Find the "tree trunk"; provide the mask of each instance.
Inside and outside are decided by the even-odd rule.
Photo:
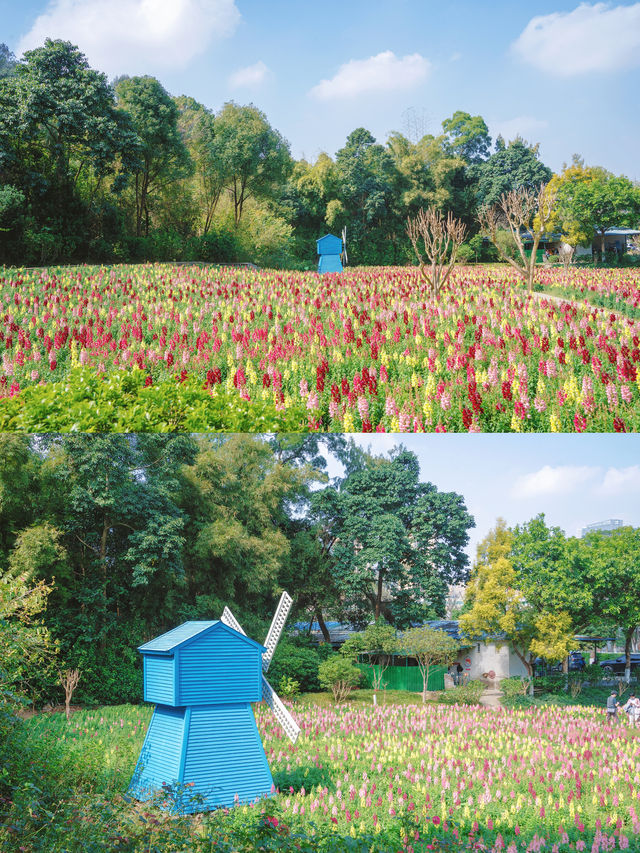
[[[331,639],[329,631],[323,617],[321,609],[317,607],[316,612],[316,618],[325,642],[331,645]]]
[[[377,591],[375,605],[375,617],[376,621],[380,618],[381,612],[382,595],[383,587],[383,582],[384,572],[380,571],[378,574]]]
[[[635,630],[635,626],[629,629],[628,629],[625,635],[625,673],[624,677],[627,684],[629,684],[631,676],[630,660],[632,640]]]

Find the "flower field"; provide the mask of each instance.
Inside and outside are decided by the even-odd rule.
[[[127,416],[118,420],[118,383],[123,375],[133,377],[134,396],[121,402],[123,411],[152,404],[158,387],[179,406],[184,393],[198,393],[198,413],[188,421],[188,429],[213,428],[205,416],[207,398],[239,399],[248,412],[261,410],[253,429],[263,429],[265,410],[300,429],[342,431],[443,431],[529,432],[637,431],[640,427],[640,320],[587,303],[590,294],[598,293],[636,310],[640,296],[640,273],[633,271],[543,271],[540,293],[528,296],[506,267],[458,267],[449,290],[437,301],[431,300],[413,268],[357,268],[340,275],[149,265],[71,269],[56,272],[16,272],[0,276],[0,424],[3,429],[34,428],[28,409],[44,405],[52,385],[63,409],[67,398],[87,409],[104,384],[112,389],[109,402],[119,429],[127,429]],[[544,296],[545,288],[566,288],[579,301],[564,301]],[[163,429],[163,420],[150,420],[148,429]],[[79,386],[93,383],[93,391],[78,395]],[[65,428],[65,424],[53,422],[49,428]],[[78,414],[81,429],[89,427]]]
[[[267,800],[195,818],[172,818],[163,810],[131,811],[116,792],[127,788],[150,715],[150,709],[124,706],[77,713],[68,725],[61,715],[35,717],[27,725],[32,741],[58,773],[83,792],[76,795],[74,826],[79,833],[102,832],[106,845],[90,849],[163,850],[316,850],[409,851],[473,849],[477,850],[538,851],[640,849],[640,732],[622,723],[612,729],[605,722],[603,710],[584,707],[500,710],[472,706],[416,705],[361,706],[347,705],[324,707],[297,705],[292,709],[303,731],[295,747],[286,740],[268,708],[257,706],[258,725],[279,793]],[[15,818],[25,837],[44,831],[36,823],[38,809],[32,805]],[[93,826],[88,807],[91,789],[100,797],[101,827]],[[50,840],[48,850],[59,849]]]

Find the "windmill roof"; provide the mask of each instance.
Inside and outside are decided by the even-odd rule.
[[[265,651],[265,647],[245,635],[234,630],[219,620],[211,620],[207,621],[189,621],[169,631],[138,647],[138,651],[142,653],[154,652],[159,653],[169,653],[193,640],[202,634],[218,626],[225,631],[231,631],[239,638]]]
[[[332,234],[327,234],[317,240],[317,244],[318,254],[328,253],[329,254],[342,252],[342,239]]]

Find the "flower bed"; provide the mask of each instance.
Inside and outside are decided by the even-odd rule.
[[[197,386],[209,398],[224,394],[238,397],[263,417],[292,411],[297,428],[317,431],[637,431],[640,427],[640,322],[594,306],[528,296],[507,268],[458,268],[448,291],[434,303],[412,268],[361,268],[338,275],[140,265],[132,267],[4,274],[0,279],[0,397],[10,401],[32,386],[52,386],[62,403],[74,391],[75,377],[87,371],[105,381],[122,374],[136,374],[141,388],[162,387],[162,400],[176,398],[178,424],[186,419],[190,429],[198,429],[197,419],[183,413],[181,385]],[[4,429],[29,428],[29,412],[20,415],[0,399],[0,418]],[[590,281],[600,287],[602,275],[598,272],[574,274],[572,283]],[[640,274],[626,271],[622,293],[636,291]],[[62,407],[50,429],[73,428]],[[542,285],[564,280],[562,271],[547,271]],[[118,429],[127,429],[127,405],[124,399]],[[75,414],[91,430],[91,411]],[[161,430],[166,419],[160,415],[147,428]],[[33,394],[23,405],[37,405],[42,394]],[[260,416],[245,428],[260,430]],[[202,429],[212,428],[203,414]],[[94,390],[85,402],[101,396]]]

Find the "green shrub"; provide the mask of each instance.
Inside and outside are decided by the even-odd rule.
[[[283,676],[278,683],[279,691],[280,695],[291,699],[299,695],[300,691],[300,685],[298,681],[287,676]]]
[[[443,704],[454,705],[460,704],[463,705],[477,705],[485,688],[484,682],[477,680],[473,680],[464,685],[458,686],[441,694],[438,701]]]
[[[196,375],[189,375],[184,382],[167,379],[145,387],[146,372],[137,369],[124,373],[112,373],[102,376],[87,368],[73,368],[64,380],[54,383],[27,386],[17,396],[0,400],[0,431],[54,432],[79,431],[123,432],[171,431],[205,432],[225,431],[234,432],[294,432],[307,427],[307,412],[300,403],[279,412],[272,401],[255,400],[247,401],[216,387],[214,393],[207,390]]]
[[[318,679],[318,669],[322,660],[316,649],[301,647],[285,639],[278,645],[269,670],[269,677],[276,685],[284,678],[292,679],[298,682],[300,690],[304,692],[316,691],[320,689],[320,683]]]
[[[530,689],[531,679],[520,677],[511,677],[513,678],[502,679],[500,683],[501,691],[504,699],[513,699],[519,697],[526,697]]]
[[[360,683],[363,673],[348,660],[341,655],[333,655],[322,662],[319,668],[318,676],[321,687],[332,692],[336,702],[344,701],[352,690]]]

